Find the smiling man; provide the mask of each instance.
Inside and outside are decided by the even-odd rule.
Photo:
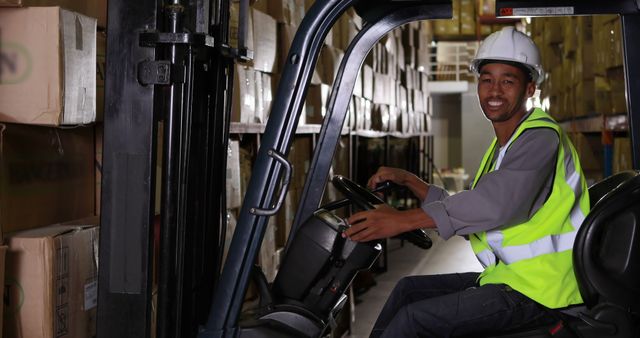
[[[471,336],[556,322],[553,310],[582,303],[572,267],[572,249],[576,233],[589,210],[587,187],[575,150],[558,124],[542,109],[526,110],[526,103],[544,78],[538,49],[530,38],[510,26],[485,38],[470,68],[478,77],[478,97],[483,113],[493,126],[495,138],[484,156],[470,190],[450,196],[442,189],[428,184],[409,172],[396,168],[381,167],[368,181],[370,187],[387,180],[406,186],[423,202],[420,208],[400,212],[387,206],[354,214],[348,220],[352,226],[342,235],[356,241],[366,241],[393,236],[417,228],[436,228],[442,238],[447,239],[454,235],[467,235],[478,259],[485,268],[483,272],[442,275],[405,277],[396,286],[386,303],[373,328],[372,337],[432,337]]]

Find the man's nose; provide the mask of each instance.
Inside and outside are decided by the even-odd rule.
[[[496,82],[492,82],[489,93],[496,94],[502,93],[502,87],[499,81],[494,81]]]

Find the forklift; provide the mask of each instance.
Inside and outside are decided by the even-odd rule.
[[[221,266],[225,219],[225,176],[234,63],[252,58],[245,39],[249,0],[241,0],[237,47],[229,46],[229,0],[109,0],[106,64],[102,202],[99,263],[98,337],[150,337],[155,326],[157,337],[322,337],[328,334],[346,299],[345,293],[358,271],[369,268],[381,252],[380,243],[354,243],[339,236],[346,225],[333,211],[350,203],[365,210],[383,202],[377,195],[345,177],[328,175],[359,69],[374,44],[394,28],[413,21],[452,18],[451,0],[317,0],[307,12],[292,43],[268,119],[225,264]],[[535,328],[520,332],[496,332],[493,337],[635,337],[638,333],[640,286],[640,178],[637,171],[613,176],[589,188],[594,206],[580,230],[574,249],[574,263],[585,306],[553,327]],[[304,187],[288,239],[282,264],[272,286],[254,265],[269,219],[283,205],[293,168],[287,158],[310,81],[323,42],[334,22],[351,7],[364,19],[364,27],[351,42],[343,58],[333,86]],[[528,1],[496,1],[496,14],[507,17],[621,14],[625,81],[634,170],[640,169],[640,96],[640,48],[640,0]],[[258,287],[265,310],[248,319],[240,316],[245,293],[252,279]],[[320,205],[329,180],[345,195],[346,200]],[[424,232],[416,231],[402,236],[426,249],[432,244]],[[155,218],[155,186],[160,186],[161,216]],[[156,181],[157,152],[162,151],[162,178]],[[153,305],[153,278],[157,275],[157,306]],[[163,129],[162,148],[156,142],[160,121]]]

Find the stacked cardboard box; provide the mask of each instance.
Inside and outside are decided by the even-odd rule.
[[[447,37],[455,36],[460,34],[460,0],[452,0],[452,18],[444,20],[434,20],[434,34],[438,37],[446,36]]]
[[[107,1],[105,0],[93,0],[89,1],[79,0],[0,0],[0,7],[31,7],[54,6],[58,6],[67,9],[67,10],[79,13],[89,17],[96,18],[98,27],[106,27]]]
[[[8,238],[8,249],[6,263],[5,325],[3,334],[7,337],[45,337],[95,337],[96,331],[98,240],[98,229],[95,220],[84,225],[63,225],[51,226],[13,233]]]
[[[276,20],[271,16],[253,7],[248,17],[247,42],[247,47],[253,51],[254,57],[251,63],[236,65],[234,72],[234,94],[232,104],[232,122],[251,123],[264,123],[268,117],[273,96],[272,89],[272,76],[277,72],[278,64],[277,42],[278,38]],[[231,24],[230,32],[231,44],[237,46],[237,32],[239,3],[233,2],[231,8]]]
[[[408,24],[390,33],[374,46],[362,66],[354,87],[345,124],[348,128],[398,132],[419,132],[427,129],[428,91],[429,46],[433,38],[433,31],[429,22]],[[249,26],[249,48],[255,51],[253,63],[237,64],[234,70],[235,81],[232,115],[232,122],[264,124],[269,117],[269,104],[276,94],[277,82],[286,63],[290,47],[304,12],[314,2],[310,1],[303,3],[297,0],[256,0],[252,5]],[[362,28],[362,19],[352,10],[348,10],[338,21],[326,38],[318,58],[299,123],[304,124],[320,124],[326,113],[332,85],[336,76],[345,51],[351,41]],[[294,170],[284,204],[276,216],[270,218],[257,262],[270,280],[275,276],[282,251],[293,223],[311,159],[313,135],[296,135],[288,156]],[[228,167],[227,191],[228,215],[227,239],[230,240],[236,225],[236,216],[251,172],[252,156],[255,152],[254,143],[242,141],[238,143],[232,141]],[[336,156],[333,172],[349,175],[349,144],[342,146]],[[329,184],[324,198],[335,198],[339,195]],[[238,10],[238,4],[232,3],[232,18]],[[237,20],[231,29],[232,34],[237,31]],[[237,152],[239,159],[232,158]],[[239,175],[234,174],[239,166]]]
[[[9,245],[7,258],[4,335],[8,337],[85,337],[95,335],[95,310],[97,298],[97,220],[92,221],[90,226],[49,226],[99,214],[100,175],[95,166],[102,161],[102,129],[93,123],[102,119],[106,35],[97,32],[98,27],[106,28],[106,0],[0,0],[0,141],[0,225]],[[0,266],[0,276],[4,271],[5,263]]]
[[[615,137],[613,144],[613,169],[612,167],[614,173],[625,171],[634,169],[633,168],[632,154],[631,147],[631,142],[630,137]]]
[[[626,111],[622,65],[619,17],[613,16],[581,16],[565,18],[534,18],[532,24],[532,37],[540,46],[543,65],[548,75],[542,86],[543,95],[550,103],[549,110],[552,115],[561,120],[593,115],[622,113]]]
[[[0,8],[0,29],[3,35],[2,54],[9,62],[3,63],[2,80],[0,84],[0,121],[7,122],[58,126],[65,125],[87,124],[95,121],[96,109],[95,95],[96,91],[95,67],[96,63],[96,20],[92,18],[57,7],[28,7],[26,8]],[[36,21],[44,24],[35,25]]]

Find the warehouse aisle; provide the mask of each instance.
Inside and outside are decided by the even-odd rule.
[[[388,246],[388,271],[376,276],[376,285],[362,295],[357,297],[358,302],[353,313],[355,320],[352,324],[352,330],[351,335],[345,336],[351,338],[367,338],[380,310],[397,281],[405,275],[438,274],[458,272],[481,271],[481,267],[474,255],[468,242],[461,237],[457,236],[446,241],[431,232],[429,234],[434,243],[433,247],[426,251],[408,243],[401,244],[399,240],[390,240]]]

